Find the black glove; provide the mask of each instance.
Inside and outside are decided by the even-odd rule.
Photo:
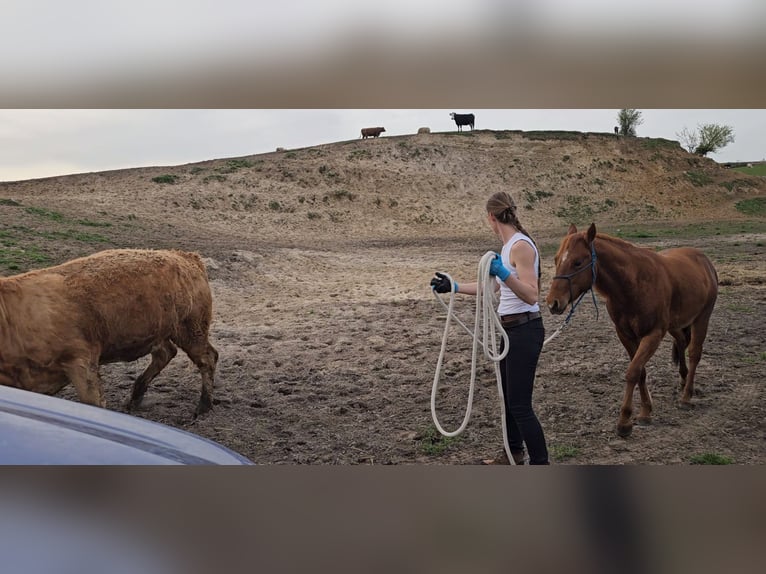
[[[450,280],[445,274],[439,272],[435,272],[436,277],[432,278],[430,284],[432,289],[439,293],[448,293],[452,291],[452,288]],[[457,283],[455,283],[455,289],[457,292]]]

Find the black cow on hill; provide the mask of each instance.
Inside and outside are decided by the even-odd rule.
[[[458,131],[462,131],[462,126],[469,125],[472,131],[474,128],[475,117],[473,113],[469,114],[457,114],[453,112],[449,114],[455,122],[458,128]]]

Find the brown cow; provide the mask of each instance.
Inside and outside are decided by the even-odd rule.
[[[361,139],[367,139],[367,137],[379,137],[381,133],[386,131],[384,127],[373,127],[369,128],[363,128],[361,131]]]
[[[128,409],[139,405],[149,384],[177,353],[176,345],[185,351],[202,374],[202,388],[196,416],[211,409],[214,373],[219,355],[208,339],[212,315],[212,298],[205,267],[199,255],[182,251],[120,249],[104,251],[56,266],[0,279],[0,384],[53,395],[69,383],[73,385],[81,402],[106,407],[98,365],[115,362],[130,362],[151,353],[151,363],[134,382]]]

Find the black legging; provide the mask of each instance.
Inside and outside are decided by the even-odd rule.
[[[543,430],[532,406],[532,397],[537,363],[542,349],[545,333],[542,318],[538,318],[521,325],[505,329],[509,339],[509,352],[500,363],[500,367],[504,400],[508,443],[512,453],[521,453],[526,443],[530,459],[530,464],[549,464],[547,448]]]

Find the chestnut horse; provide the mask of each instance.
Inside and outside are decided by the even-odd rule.
[[[620,340],[630,357],[617,431],[621,437],[630,436],[632,429],[632,404],[634,387],[638,385],[642,404],[636,422],[651,422],[652,402],[646,383],[646,365],[668,332],[673,338],[673,361],[678,365],[683,390],[679,407],[689,407],[694,388],[694,378],[718,292],[717,274],[710,260],[696,248],[674,248],[656,252],[605,234],[598,234],[593,223],[586,232],[578,232],[573,224],[561,243],[555,258],[556,271],[546,301],[551,313],[560,314],[588,290],[593,289],[606,300],[606,306]],[[688,347],[688,369],[685,354]]]

